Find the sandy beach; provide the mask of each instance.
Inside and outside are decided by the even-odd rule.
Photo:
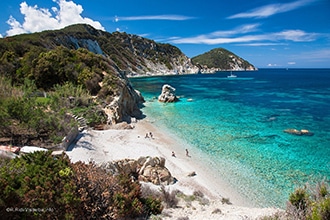
[[[102,163],[126,158],[131,159],[137,159],[142,156],[163,157],[166,159],[165,165],[174,177],[178,180],[175,184],[168,186],[169,190],[177,189],[189,195],[193,194],[194,191],[200,191],[212,202],[207,206],[196,204],[192,207],[184,207],[166,210],[163,212],[170,212],[170,216],[183,217],[187,216],[191,219],[242,219],[242,216],[251,219],[256,219],[262,216],[269,215],[278,211],[278,209],[270,208],[254,208],[250,201],[243,198],[218,176],[211,172],[210,173],[208,168],[194,152],[189,150],[189,156],[186,155],[186,150],[188,146],[174,135],[163,131],[148,119],[144,119],[130,125],[134,129],[113,129],[100,131],[92,130],[87,130],[81,133],[76,143],[70,147],[66,153],[71,158],[72,162],[81,161],[86,162],[93,160],[97,163]],[[220,201],[224,198],[228,198],[233,205],[224,204]],[[146,134],[152,132],[153,137],[145,138]],[[187,175],[192,172],[196,172],[196,176],[190,177]],[[216,209],[221,210],[221,213],[211,214]],[[176,157],[171,156],[173,151]]]

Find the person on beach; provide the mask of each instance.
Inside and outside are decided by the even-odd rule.
[[[190,157],[188,149],[186,149],[186,156],[189,157]]]
[[[152,132],[149,133],[149,134],[149,135],[152,140],[153,136]]]
[[[149,138],[149,136],[147,132],[145,138]]]
[[[174,152],[173,150],[172,152],[172,157],[176,157],[175,153]]]

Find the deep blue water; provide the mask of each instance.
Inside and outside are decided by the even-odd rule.
[[[132,78],[131,81],[135,89],[141,91],[147,102],[142,110],[147,116],[153,118],[186,142],[193,148],[197,149],[212,162],[209,166],[236,189],[241,194],[259,206],[271,206],[284,207],[289,195],[296,187],[301,186],[307,182],[314,183],[325,178],[330,179],[330,69],[263,69],[253,72],[234,72],[239,78],[231,79],[227,78],[228,72],[220,72],[215,74]],[[163,84],[169,84],[176,89],[176,95],[180,96],[180,101],[176,103],[160,103],[154,98],[159,95]],[[315,134],[312,136],[296,136],[282,131],[289,128],[307,129]]]

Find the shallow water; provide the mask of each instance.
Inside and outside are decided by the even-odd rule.
[[[147,101],[142,111],[149,116],[197,149],[212,162],[209,166],[236,189],[241,194],[259,206],[271,206],[284,207],[290,193],[297,187],[307,182],[315,182],[330,177],[330,69],[296,69],[292,70],[270,69],[262,69],[255,72],[237,72],[238,78],[232,79],[227,78],[228,72],[220,72],[215,74],[137,78],[130,79],[135,89],[140,90]],[[176,95],[180,96],[180,101],[176,103],[159,103],[156,98],[160,93],[163,84],[169,84],[176,89]],[[314,136],[296,136],[282,132],[286,128],[307,129],[313,132]]]

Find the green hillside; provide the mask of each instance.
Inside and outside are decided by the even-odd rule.
[[[221,70],[254,70],[255,68],[254,66],[247,61],[243,59],[231,52],[225,49],[221,48],[217,48],[205,53],[192,58],[192,63],[196,65],[198,65],[204,68],[215,68]]]
[[[40,72],[50,69],[48,68],[41,69],[46,65],[46,60],[50,63],[57,62],[61,65],[52,65],[51,72],[58,72],[58,68],[61,68],[60,72],[63,72],[60,80],[64,81],[68,78],[76,82],[81,72],[90,72],[92,67],[97,69],[96,73],[106,69],[112,73],[123,72],[139,72],[148,71],[146,60],[152,62],[162,64],[173,70],[172,63],[173,60],[180,60],[180,57],[184,56],[180,50],[172,45],[156,43],[152,40],[129,34],[116,32],[110,33],[97,30],[88,25],[79,24],[70,26],[61,30],[47,31],[30,34],[24,34],[0,39],[0,75],[4,75],[11,78],[15,82],[19,82],[24,78],[36,80],[37,85],[45,89],[52,85],[44,85],[39,79]],[[90,80],[94,77],[94,73],[88,77],[84,76],[85,81],[80,82],[86,85],[86,80]],[[62,78],[63,74],[67,76]]]

